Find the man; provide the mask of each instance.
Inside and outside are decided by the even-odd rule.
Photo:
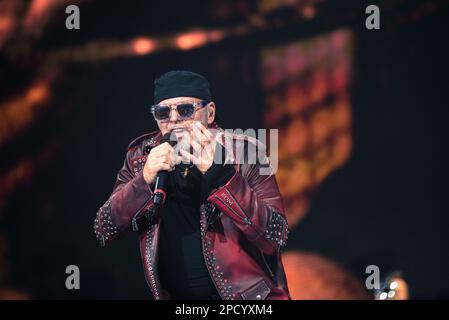
[[[140,247],[146,277],[154,299],[248,299],[252,300],[275,299],[290,299],[279,250],[286,243],[288,232],[287,222],[284,215],[282,202],[274,175],[260,175],[260,169],[264,166],[269,166],[268,162],[251,164],[246,163],[236,148],[239,144],[246,152],[258,142],[245,136],[228,134],[216,124],[216,107],[212,99],[208,81],[201,75],[187,71],[171,71],[155,80],[154,103],[151,110],[160,130],[140,136],[130,143],[124,164],[119,173],[111,196],[97,213],[94,229],[97,237],[103,245],[131,228],[139,232]],[[169,176],[165,202],[161,210],[154,211],[154,190],[157,174],[162,171],[169,171]],[[170,131],[178,143],[175,148],[168,142],[160,143],[163,136]]]

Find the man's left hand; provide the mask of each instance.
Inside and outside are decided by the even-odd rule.
[[[191,130],[183,137],[182,141],[186,144],[191,146],[193,150],[193,154],[189,153],[185,149],[181,148],[180,153],[183,159],[183,161],[187,160],[191,162],[204,174],[211,166],[213,162],[214,158],[216,143],[214,135],[200,122],[195,122],[193,125]]]

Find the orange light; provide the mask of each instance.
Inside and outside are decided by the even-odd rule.
[[[9,17],[1,17],[0,15],[0,46],[2,45],[3,41],[7,38],[14,26],[14,21]]]
[[[155,49],[156,45],[154,41],[148,38],[144,37],[140,38],[136,38],[132,43],[132,48],[133,52],[139,55],[143,55],[147,54],[151,52]]]
[[[13,21],[10,17],[4,16],[0,16],[0,33],[6,32],[10,30],[11,29],[13,25]]]
[[[30,6],[25,18],[24,23],[25,29],[29,30],[34,27],[38,23],[44,23],[45,17],[53,7],[57,4],[57,0],[34,0]]]
[[[348,270],[331,260],[317,254],[298,251],[290,251],[282,253],[282,259],[288,284],[290,294],[293,300],[357,300],[372,299],[372,297],[363,285],[364,283]]]
[[[5,120],[0,123],[0,145],[4,143],[6,140],[10,139],[33,122],[38,111],[42,107],[44,102],[50,98],[50,91],[49,84],[43,80],[35,83],[20,96],[16,98],[6,102],[0,106],[0,119]]]
[[[222,40],[224,36],[224,32],[220,30],[213,30],[209,32],[209,40],[213,42],[217,42]]]
[[[315,17],[316,13],[316,11],[314,7],[312,6],[306,6],[305,8],[304,6],[302,13],[305,19],[311,19]]]
[[[176,39],[176,45],[182,50],[187,50],[204,45],[207,41],[207,37],[205,32],[200,31],[197,31],[193,32],[181,35]]]
[[[26,99],[30,104],[38,103],[46,99],[49,95],[49,89],[47,84],[45,83],[37,83],[37,84],[29,89],[26,95]]]

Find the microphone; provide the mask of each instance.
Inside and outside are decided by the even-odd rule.
[[[154,192],[153,202],[155,206],[162,206],[165,201],[166,197],[166,187],[168,179],[169,173],[168,171],[164,170],[160,171],[159,171],[156,177],[155,187]],[[160,144],[167,142],[173,147],[177,144],[177,141],[170,140],[171,136],[171,131],[163,135],[161,139]]]

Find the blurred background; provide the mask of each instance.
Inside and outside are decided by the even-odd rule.
[[[284,200],[291,231],[283,259],[293,299],[351,299],[380,298],[380,293],[365,289],[366,266],[378,265],[382,279],[395,282],[388,298],[415,299],[449,298],[448,170],[447,165],[448,69],[447,25],[449,2],[442,0],[388,0],[371,1],[339,0],[182,1],[0,0],[0,299],[148,299],[152,297],[145,281],[135,233],[106,248],[100,248],[92,230],[95,213],[108,197],[126,153],[128,143],[138,135],[157,129],[149,111],[153,98],[153,79],[172,69],[187,69],[203,74],[210,80],[223,128],[279,128],[279,169],[276,175]],[[81,290],[65,289],[65,267],[74,264],[81,270]],[[365,8],[372,3],[380,8],[380,30],[367,30]],[[80,30],[67,30],[65,7],[74,4],[80,8]]]

